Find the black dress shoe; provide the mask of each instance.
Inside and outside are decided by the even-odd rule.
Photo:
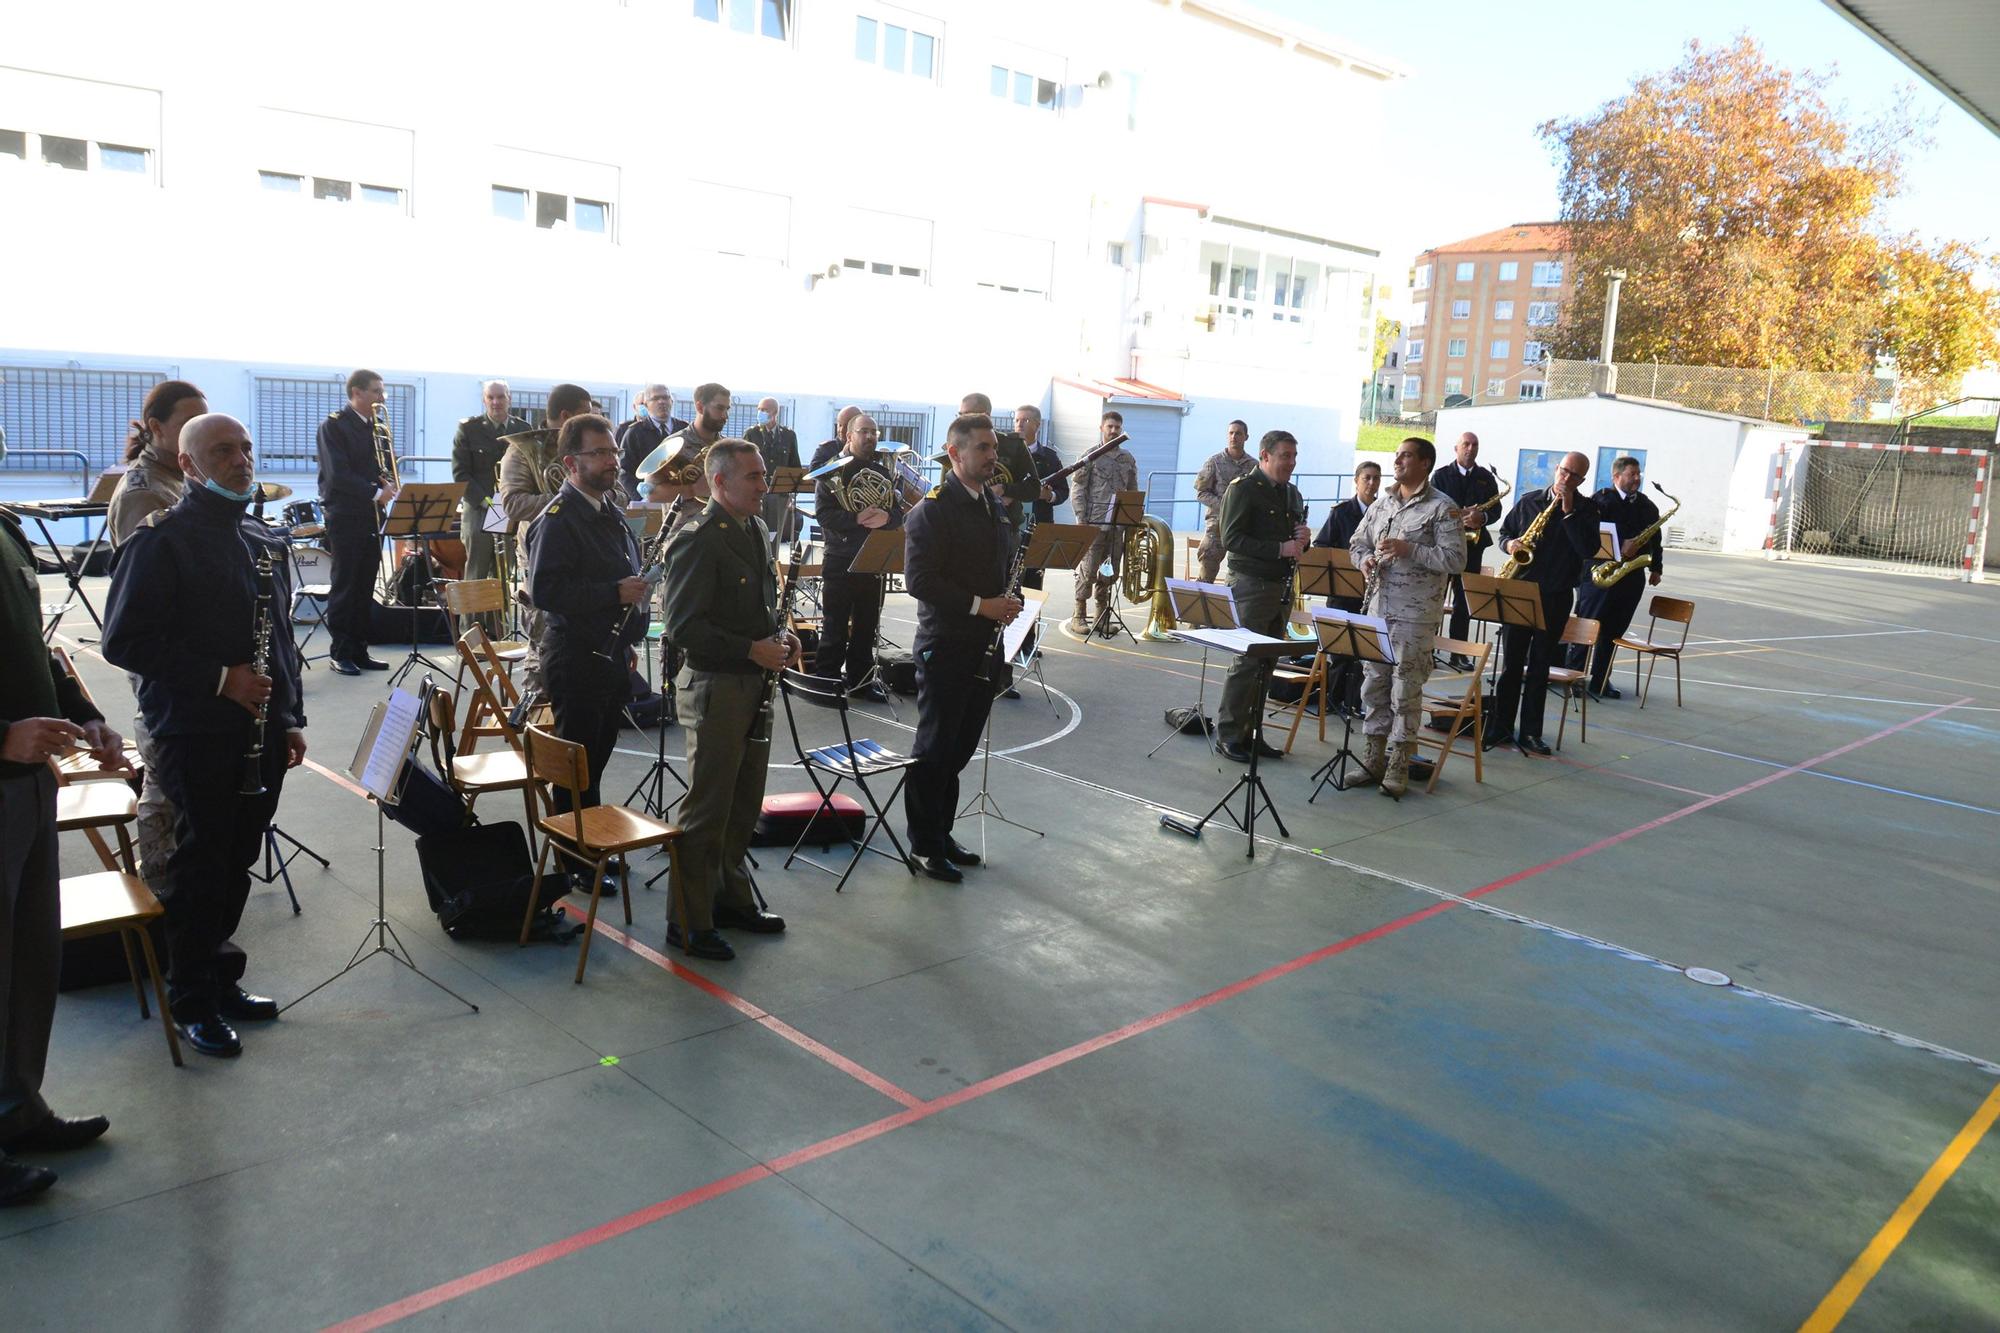
[[[52,1115],[36,1126],[17,1135],[4,1145],[7,1152],[32,1152],[65,1151],[81,1147],[101,1137],[109,1128],[109,1120],[102,1115],[70,1119],[66,1119]]]
[[[1619,699],[1623,697],[1622,692],[1616,687],[1607,683],[1601,690],[1590,690],[1591,697],[1600,701]]]
[[[1513,743],[1515,734],[1510,730],[1490,730],[1485,733],[1482,747],[1482,751],[1491,751],[1501,746]]]
[[[1003,699],[1013,700],[1017,700],[1021,698],[1020,692],[1015,688],[1010,686],[1003,691],[999,697]]]
[[[787,926],[782,916],[753,908],[748,911],[740,911],[718,905],[713,908],[713,923],[719,929],[738,929],[757,934],[781,934]]]
[[[240,1038],[233,1028],[218,1015],[180,1024],[180,1031],[183,1038],[197,1051],[207,1055],[226,1058],[239,1056],[243,1050]]]
[[[850,698],[875,702],[887,702],[887,693],[880,684],[873,681],[850,687],[848,693]]]
[[[0,1159],[0,1207],[22,1203],[46,1191],[56,1180],[56,1173],[47,1168],[10,1160]]]
[[[1259,736],[1254,742],[1257,755],[1269,759],[1282,759],[1286,757],[1284,752],[1281,748],[1270,745]]]
[[[371,657],[364,653],[361,657],[352,660],[354,665],[365,671],[385,671],[389,669],[389,664]]]
[[[964,878],[963,872],[944,855],[918,855],[917,860],[918,867],[926,876],[943,882],[952,883],[962,882]]]
[[[218,1006],[219,1013],[225,1018],[240,1021],[272,1021],[279,1017],[279,1004],[273,999],[248,993],[238,986],[226,989],[220,996]]]
[[[1532,736],[1522,736],[1517,741],[1518,747],[1523,753],[1541,756],[1549,756],[1553,753],[1551,749],[1540,737]]]
[[[681,948],[685,954],[700,958],[721,961],[732,960],[735,956],[734,950],[716,929],[693,931],[684,942],[679,937],[679,931],[670,923],[667,942],[672,946]]]
[[[1454,655],[1449,660],[1449,665],[1451,669],[1459,671],[1470,671],[1476,666],[1473,658],[1462,655]]]
[[[943,857],[957,866],[975,866],[982,863],[982,856],[952,839],[947,841]]]
[[[1250,761],[1251,755],[1248,746],[1241,742],[1218,741],[1215,748],[1217,753],[1231,762],[1246,764]]]
[[[362,673],[360,667],[348,661],[338,658],[332,658],[330,662],[331,669],[344,676],[358,676]]]

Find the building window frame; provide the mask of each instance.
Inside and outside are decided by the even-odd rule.
[[[1475,280],[1477,271],[1477,264],[1473,261],[1456,261],[1454,271],[1454,280],[1458,282],[1470,282]]]
[[[1560,288],[1564,283],[1564,261],[1558,260],[1535,261],[1532,269],[1531,286],[1535,288]]]
[[[1492,339],[1489,345],[1489,361],[1505,361],[1511,356],[1511,339]]]
[[[1432,266],[1428,263],[1416,265],[1412,286],[1413,290],[1427,290],[1431,286]]]
[[[558,232],[613,240],[617,209],[613,201],[542,190],[529,186],[492,182],[489,188],[489,215],[494,221],[511,226],[527,226],[535,230]],[[519,214],[501,210],[503,200],[519,203]]]
[[[1559,303],[1554,301],[1534,301],[1529,303],[1525,321],[1528,327],[1548,327],[1557,324]]]
[[[1501,261],[1499,264],[1498,281],[1505,283],[1518,281],[1518,273],[1519,265],[1518,261]]]
[[[1467,354],[1468,342],[1463,338],[1448,339],[1447,346],[1447,358],[1461,358]]]
[[[692,15],[695,20],[715,24],[718,30],[743,36],[770,39],[787,46],[792,45],[796,28],[796,17],[793,0],[692,0]]]
[[[1495,300],[1492,317],[1495,323],[1511,321],[1514,317],[1515,302],[1511,300]]]
[[[1519,383],[1517,396],[1519,401],[1541,401],[1545,399],[1545,384],[1540,381],[1524,381]]]
[[[1451,307],[1451,319],[1460,320],[1470,318],[1471,312],[1471,301],[1467,299],[1453,300]]]
[[[937,86],[941,84],[946,24],[940,19],[919,12],[871,2],[856,8],[852,53],[854,59],[888,73]]]
[[[1423,360],[1425,345],[1425,339],[1410,339],[1405,358],[1406,364],[1415,365]]]
[[[998,63],[989,63],[988,92],[991,97],[1008,105],[1049,112],[1060,117],[1063,101],[1063,80],[1046,77],[1036,71],[1019,69]]]

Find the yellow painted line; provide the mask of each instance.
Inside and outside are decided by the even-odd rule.
[[[1801,1327],[1801,1333],[1824,1333],[1835,1328],[1905,1237],[1948,1179],[1953,1175],[2000,1116],[2000,1085],[1996,1085],[1967,1123],[1934,1162],[1915,1187]]]

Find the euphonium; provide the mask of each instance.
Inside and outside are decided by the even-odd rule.
[[[1150,600],[1151,604],[1147,625],[1139,638],[1164,642],[1176,626],[1165,582],[1171,574],[1170,563],[1174,535],[1166,523],[1155,516],[1146,515],[1142,523],[1128,530],[1122,550],[1122,594],[1127,602],[1136,605]]]
[[[1543,509],[1517,541],[1516,550],[1497,572],[1500,579],[1515,579],[1533,563],[1536,545],[1552,515],[1560,511],[1560,501],[1551,492]]]
[[[401,484],[392,431],[383,403],[376,403],[373,408],[372,429],[376,467],[379,474],[387,480],[387,485],[392,489],[400,489]]]
[[[1600,562],[1592,568],[1591,578],[1597,588],[1609,588],[1630,574],[1651,565],[1654,557],[1649,553],[1626,559]],[[1653,487],[1672,502],[1672,508],[1662,513],[1656,521],[1630,540],[1644,546],[1682,506],[1679,501],[1655,482]]]

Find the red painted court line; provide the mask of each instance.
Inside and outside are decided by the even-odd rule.
[[[310,769],[356,796],[368,800],[368,792],[344,774],[328,768],[309,757],[301,760],[301,766]]]
[[[1601,773],[1699,798],[1709,798],[1711,794],[1643,777],[1605,765],[1590,764],[1557,754],[1550,756],[1563,764],[1586,771]]]
[[[831,1137],[659,1203],[429,1289],[331,1327],[335,1331],[372,1329],[458,1298],[782,1172],[824,1158],[1069,1063],[1446,912],[1457,904],[1448,899],[1267,969],[1205,995],[897,1113]],[[1568,854],[1499,879],[1461,896],[1479,898],[1836,758],[1965,704],[1968,697],[1890,726],[1829,751],[1596,842]]]
[[[703,991],[803,1050],[906,1108],[923,1105],[922,1099],[800,1031],[704,976],[680,965],[658,951],[600,920],[596,926],[597,931],[608,939]]]

